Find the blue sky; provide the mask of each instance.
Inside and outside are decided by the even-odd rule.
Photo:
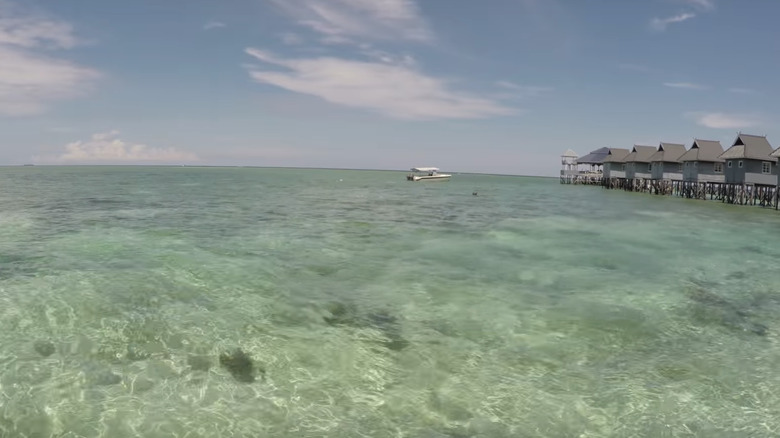
[[[719,140],[728,148],[738,132],[766,135],[775,147],[780,146],[778,98],[780,89],[780,3],[715,0],[578,1],[548,0],[360,0],[110,1],[0,0],[0,164],[109,164],[128,163],[241,165],[406,169],[413,166],[434,166],[454,171],[556,176],[561,153],[570,147],[582,155],[598,147],[627,147],[664,141],[691,144],[694,137]]]

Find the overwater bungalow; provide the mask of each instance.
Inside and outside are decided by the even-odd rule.
[[[609,148],[603,147],[591,152],[577,159],[578,175],[576,182],[587,184],[597,184],[601,182],[603,174],[603,164],[609,152]]]
[[[607,179],[612,178],[625,178],[625,166],[626,168],[625,160],[630,152],[628,149],[622,148],[609,148],[607,156],[604,160],[603,167],[603,178]]]
[[[656,152],[650,157],[651,167],[651,179],[656,180],[682,181],[683,177],[683,164],[680,159],[686,151],[684,144],[678,144],[661,142]]]
[[[765,136],[761,136],[739,133],[732,146],[718,157],[725,161],[725,184],[777,186],[777,172],[776,165],[778,158],[771,156],[774,150]]]
[[[692,146],[681,158],[683,165],[683,182],[706,183],[721,183],[725,182],[725,178],[723,170],[725,160],[719,157],[724,151],[720,142],[711,140],[694,139]]]
[[[587,154],[585,156],[579,157],[577,161],[580,168],[580,172],[589,173],[597,173],[602,172],[602,167],[610,149],[606,147],[602,147]],[[585,166],[590,166],[588,167],[582,168]]]
[[[652,165],[650,159],[656,151],[655,146],[634,145],[631,152],[627,156],[625,160],[626,164],[626,178],[630,180],[635,179],[651,179]]]
[[[780,147],[779,147],[771,153],[770,156],[774,158],[780,158]],[[777,186],[779,186],[780,188],[780,172],[776,172],[778,173],[778,179]]]
[[[780,208],[780,171],[776,168],[780,157],[780,148],[773,149],[766,137],[739,133],[731,146],[724,151],[720,141],[695,139],[690,149],[686,151],[685,145],[663,142],[658,146],[634,145],[631,150],[616,148],[603,148],[592,152],[584,161],[593,166],[602,165],[602,171],[583,171],[579,168],[574,183],[593,184],[599,183],[603,188],[653,193],[657,195],[675,195],[690,198],[717,200],[725,203]],[[597,173],[599,177],[591,176]]]

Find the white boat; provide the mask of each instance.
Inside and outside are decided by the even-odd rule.
[[[447,174],[439,173],[439,169],[434,167],[416,167],[411,169],[411,173],[407,174],[407,181],[446,181],[450,179],[451,175]]]

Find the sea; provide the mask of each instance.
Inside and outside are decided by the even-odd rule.
[[[0,437],[346,437],[708,437],[780,437],[780,211],[559,183],[556,178],[454,174],[449,182],[407,182],[403,171],[382,171],[193,167],[18,167],[0,168]]]

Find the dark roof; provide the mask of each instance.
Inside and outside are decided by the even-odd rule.
[[[618,163],[625,162],[626,157],[628,156],[630,152],[628,149],[620,148],[609,148],[609,152],[607,157],[603,162],[613,162]]]
[[[593,151],[582,157],[579,157],[577,161],[580,164],[602,164],[607,156],[610,148],[604,147]]]
[[[723,148],[719,141],[695,139],[690,149],[679,160],[684,161],[720,162],[724,161],[723,159],[718,157],[723,153]]]
[[[650,159],[651,162],[680,162],[680,158],[686,151],[685,146],[682,144],[665,143],[661,142],[657,150]]]
[[[635,145],[633,148],[631,153],[626,157],[625,162],[632,162],[651,163],[650,159],[655,152],[656,152],[656,148],[653,146]]]
[[[732,146],[719,156],[723,159],[749,159],[771,161],[777,161],[777,159],[769,155],[774,151],[772,147],[769,143],[765,136],[758,136],[739,133]]]

